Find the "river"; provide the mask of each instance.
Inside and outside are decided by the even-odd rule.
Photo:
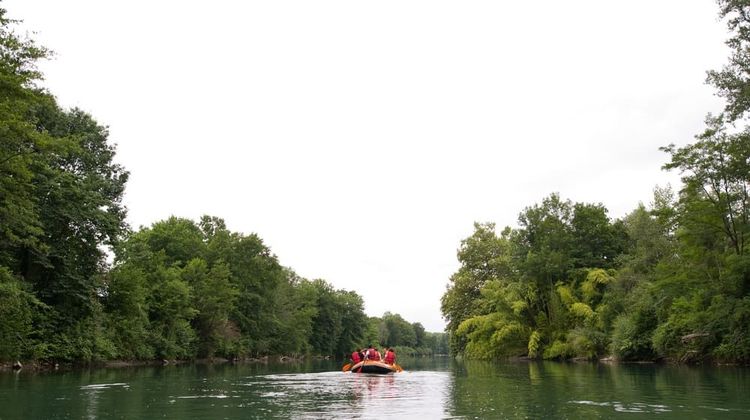
[[[630,418],[653,417],[661,419],[718,418],[750,418],[750,369],[730,367],[702,367],[540,362],[489,363],[485,362],[459,362],[446,358],[399,360],[406,372],[382,376],[340,372],[341,362],[325,361],[279,364],[179,365],[175,366],[79,370],[39,373],[25,371],[0,373],[0,419],[65,419],[164,418],[187,419],[227,418],[351,418],[373,419],[394,418]]]

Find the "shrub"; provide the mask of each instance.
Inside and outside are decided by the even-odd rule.
[[[555,340],[550,346],[545,349],[543,355],[544,359],[566,359],[572,357],[573,354],[568,344],[559,340]]]

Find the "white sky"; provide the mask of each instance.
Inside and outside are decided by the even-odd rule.
[[[726,30],[713,0],[559,1],[210,1],[6,0],[0,4],[58,56],[42,66],[48,87],[64,106],[79,106],[111,129],[110,139],[118,144],[118,159],[131,173],[125,199],[134,228],[175,215],[196,219],[204,213],[223,217],[232,231],[257,232],[285,264],[307,278],[324,278],[338,288],[352,289],[364,296],[367,314],[380,315],[388,309],[435,332],[443,329],[439,300],[451,275],[458,267],[455,255],[461,239],[471,234],[474,220],[514,226],[519,212],[555,191],[574,201],[602,202],[616,218],[651,200],[653,187],[676,178],[659,170],[666,158],[658,146],[691,142],[707,112],[720,110],[721,103],[703,83],[707,69],[719,68],[727,59]]]

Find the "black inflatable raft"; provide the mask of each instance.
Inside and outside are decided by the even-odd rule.
[[[377,361],[365,361],[356,364],[351,367],[351,372],[356,373],[363,373],[384,374],[393,373],[399,371],[395,365],[390,365]]]

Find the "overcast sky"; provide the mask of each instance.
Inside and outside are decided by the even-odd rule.
[[[651,200],[653,188],[678,178],[659,170],[667,158],[657,147],[690,142],[703,126],[704,114],[722,107],[711,87],[704,85],[705,72],[726,62],[726,29],[713,0],[559,1],[205,1],[6,0],[0,4],[57,57],[42,65],[47,86],[63,105],[81,107],[110,129],[110,140],[118,144],[117,160],[131,172],[125,198],[131,226],[140,227],[174,215],[196,219],[204,213],[224,218],[231,230],[259,234],[284,264],[306,278],[320,278],[363,295],[367,314],[380,315],[389,309],[436,332],[445,327],[438,306],[450,276],[458,267],[456,251],[476,220],[515,226],[518,212],[555,191],[573,201],[602,202],[616,218]]]

